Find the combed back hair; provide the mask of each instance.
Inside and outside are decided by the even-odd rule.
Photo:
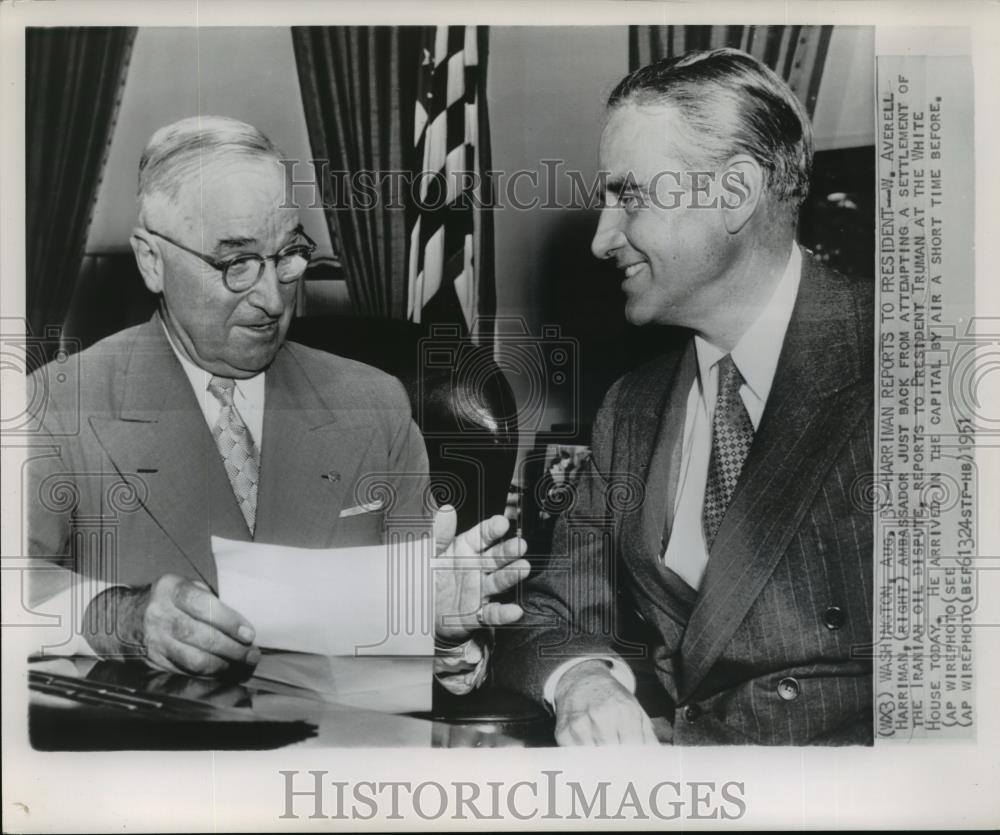
[[[137,203],[140,222],[144,224],[153,197],[163,197],[170,201],[176,200],[183,182],[206,163],[208,157],[220,154],[237,154],[279,160],[283,155],[267,136],[251,125],[232,118],[220,116],[196,116],[183,119],[158,129],[148,142],[139,162]]]
[[[800,101],[775,73],[749,54],[736,48],[690,52],[678,57],[662,59],[633,71],[615,87],[608,99],[609,110],[624,104],[672,106],[684,118],[672,145],[684,164],[694,168],[720,165],[735,154],[746,154],[756,160],[765,172],[767,190],[774,200],[787,203],[796,210],[808,194],[813,152],[812,128],[806,112]]]

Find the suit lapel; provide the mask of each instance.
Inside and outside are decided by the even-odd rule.
[[[629,541],[626,553],[641,554],[643,563],[650,554],[659,562],[658,557],[663,548],[664,537],[673,521],[674,499],[677,494],[677,485],[687,399],[696,370],[693,342],[689,341],[674,364],[672,372],[660,372],[657,414],[652,420],[658,421],[656,433],[650,433],[646,416],[637,413],[628,443],[626,459],[641,467],[649,466],[645,479],[646,496],[640,511],[641,517],[637,533],[641,533],[641,542]],[[645,438],[642,443],[634,443],[632,439]]]
[[[623,473],[637,473],[643,478],[644,499],[632,516],[623,520],[622,540],[624,553],[640,562],[660,548],[671,500],[676,491],[677,468],[670,465],[679,452],[679,432],[683,431],[684,412],[683,403],[690,380],[682,380],[687,357],[692,351],[682,349],[664,357],[648,369],[619,397],[627,411],[626,432],[616,435],[616,447],[610,480]]]
[[[649,494],[655,503],[656,512],[646,512],[644,521],[647,542],[656,542],[657,558],[664,549],[672,528],[683,448],[683,435],[686,419],[687,404],[691,388],[697,376],[697,360],[693,340],[688,340],[682,354],[667,396],[663,419],[660,424],[651,464]]]
[[[146,488],[143,508],[207,584],[216,586],[216,572],[210,544],[212,534],[242,539],[249,536],[216,446],[190,384],[165,335],[158,314],[139,330],[131,347],[121,386],[121,408],[116,416],[90,418],[90,426],[119,474],[138,473]],[[356,498],[348,492],[374,436],[370,426],[347,425],[321,397],[287,345],[281,349],[265,375],[265,409],[260,482],[254,541],[318,548],[333,542],[341,509]]]
[[[326,403],[287,344],[279,352],[266,377],[265,409],[257,522],[254,537],[256,541],[315,548],[332,545],[335,536],[340,512],[344,507],[357,503],[349,488],[355,483],[357,472],[374,438],[371,427],[352,425],[342,410],[353,404]]]
[[[672,522],[677,486],[688,395],[697,372],[696,359],[693,342],[689,339],[679,351],[668,355],[644,375],[645,392],[628,391],[626,401],[631,404],[645,402],[652,404],[648,410],[630,412],[629,431],[623,439],[617,460],[627,463],[615,465],[618,471],[644,473],[645,499],[636,512],[638,518],[624,520],[621,534],[622,552],[635,583],[635,593],[645,599],[645,606],[660,610],[655,617],[670,655],[679,647],[684,614],[671,608],[675,598],[670,585],[676,581],[662,564],[661,555]],[[656,425],[656,432],[649,432],[650,425]]]
[[[861,319],[854,296],[843,281],[830,281],[804,252],[802,280],[764,414],[726,515],[712,547],[698,599],[683,639],[684,675],[680,690],[682,699],[692,695],[735,632],[775,568],[822,483],[823,478],[838,451],[867,410],[871,382],[863,377]],[[858,397],[858,388],[869,393]]]
[[[166,339],[158,314],[139,330],[130,352],[121,387],[121,407],[117,416],[89,418],[91,427],[119,474],[137,473],[146,486],[144,508],[168,538],[172,540],[202,579],[214,586],[215,572],[210,546],[211,526],[234,521],[226,508],[240,515],[215,444],[190,384]]]

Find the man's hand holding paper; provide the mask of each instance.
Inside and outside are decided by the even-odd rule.
[[[260,651],[254,645],[255,632],[247,620],[219,600],[202,581],[190,581],[174,574],[165,574],[149,586],[134,588],[115,586],[95,598],[88,610],[88,616],[98,621],[91,640],[98,654],[113,655],[141,648],[144,657],[151,665],[172,672],[207,676],[218,675],[234,668],[252,669],[260,659]]]
[[[488,642],[473,639],[487,628],[516,622],[522,615],[519,605],[490,600],[527,576],[530,566],[522,557],[526,544],[517,537],[500,542],[508,529],[508,520],[496,515],[456,537],[454,508],[446,507],[437,512],[434,524],[434,555],[430,564],[433,586],[432,635],[425,631],[390,630],[386,592],[397,581],[390,577],[392,556],[383,546],[327,550],[290,548],[212,539],[219,570],[219,597],[203,583],[167,574],[146,588],[112,587],[93,600],[87,616],[102,623],[95,631],[98,654],[115,655],[127,651],[126,642],[153,666],[174,672],[212,676],[236,669],[251,670],[261,658],[256,644],[273,648],[327,654],[429,654],[436,642],[440,658],[435,669],[452,692],[467,692],[482,683],[489,657]],[[418,559],[418,553],[398,553],[395,559]],[[417,601],[399,601],[412,607]]]

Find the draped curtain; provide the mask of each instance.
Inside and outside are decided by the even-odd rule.
[[[474,213],[454,209],[449,185],[447,203],[432,211],[420,204],[424,174],[442,175],[449,184],[458,171],[473,172],[482,184],[477,195],[488,203],[489,142],[485,102],[486,27],[408,27],[293,27],[292,36],[313,159],[329,162],[316,170],[328,224],[342,260],[353,305],[362,316],[459,323],[466,334],[473,320],[494,314],[492,227],[488,209]]]
[[[739,48],[753,55],[781,76],[803,103],[809,115],[813,115],[833,26],[631,26],[629,33],[629,69],[635,69],[660,58],[677,56],[691,50],[727,47]]]
[[[407,229],[406,213],[398,202],[380,198],[371,208],[370,185],[350,178],[354,172],[407,172],[413,169],[413,115],[422,38],[420,27],[383,27],[292,27],[292,35],[310,143],[314,159],[329,161],[328,171],[317,169],[328,225],[344,265],[350,296],[359,313],[370,316],[404,318],[406,313]]]
[[[25,133],[26,161],[26,300],[28,324],[34,337],[44,337],[49,326],[61,326],[68,312],[80,267],[98,188],[114,128],[136,31],[133,27],[30,28],[26,30],[26,110]],[[46,338],[28,358],[29,371],[51,359],[59,343]]]

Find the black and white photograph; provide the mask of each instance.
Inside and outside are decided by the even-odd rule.
[[[471,11],[454,4],[254,4],[56,3],[4,5],[2,58],[4,119],[2,263],[4,831],[287,830],[345,828],[807,827],[995,827],[1000,816],[991,698],[997,663],[996,436],[1000,410],[996,293],[985,272],[996,165],[985,138],[996,109],[982,100],[995,57],[983,58],[984,32],[999,21],[975,3],[955,18],[885,2],[882,14],[824,14],[813,4],[764,5],[639,3],[553,4],[552,17],[491,3]],[[55,801],[77,773],[94,800]],[[955,800],[935,799],[919,788],[938,779]]]

